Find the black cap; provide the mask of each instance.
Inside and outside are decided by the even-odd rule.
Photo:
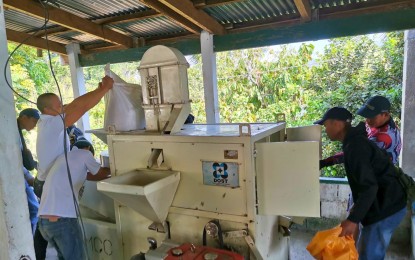
[[[323,117],[319,120],[314,122],[314,124],[318,124],[323,125],[326,120],[329,119],[341,120],[342,121],[351,122],[353,117],[353,116],[347,109],[340,107],[334,107],[328,110],[327,110]]]
[[[38,110],[33,108],[28,108],[23,110],[19,113],[19,117],[25,115],[23,116],[31,117],[36,119],[40,119],[40,115]]]
[[[94,156],[94,152],[95,152],[93,147],[91,143],[86,139],[82,137],[80,138],[72,145],[75,146],[79,149],[83,149],[84,148],[89,147],[89,149],[92,153]]]
[[[375,96],[371,98],[358,110],[357,114],[366,118],[371,118],[383,112],[389,112],[390,110],[391,105],[388,99],[382,96]]]
[[[195,117],[191,114],[189,114],[188,117],[187,117],[185,122],[183,123],[186,124],[192,124],[194,121]]]

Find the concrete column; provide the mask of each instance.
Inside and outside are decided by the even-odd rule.
[[[82,67],[80,66],[79,59],[78,55],[80,54],[80,45],[76,43],[72,43],[65,46],[67,51],[70,69],[72,86],[74,98],[78,97],[86,93],[84,76]],[[84,131],[90,129],[89,114],[87,111],[77,122],[77,127]],[[91,142],[91,135],[86,133],[83,135]]]
[[[23,174],[21,154],[19,144],[19,138],[16,120],[16,114],[14,100],[12,92],[7,86],[3,72],[7,57],[8,57],[7,42],[5,27],[3,0],[0,0],[0,66],[2,72],[0,76],[0,176],[0,196],[1,200],[0,207],[0,259],[22,259],[21,256],[28,256],[32,259],[35,259],[32,234],[30,221]],[[10,68],[7,66],[6,76],[11,85]]]
[[[415,64],[415,30],[409,30],[405,32],[404,60],[403,77],[402,106],[401,130],[402,140],[402,150],[400,158],[400,164],[405,172],[415,178],[415,160],[413,159],[415,155],[415,119],[414,121],[415,113],[415,72],[414,68]],[[412,254],[415,255],[415,214],[414,216],[415,202],[412,205],[413,210],[411,220],[411,232]]]
[[[415,177],[415,122],[415,68],[415,30],[409,30],[405,32],[404,62],[403,75],[402,106],[402,119],[401,124],[402,146],[402,150],[400,158],[400,164],[405,172],[410,175]]]
[[[212,35],[205,31],[202,31],[200,38],[201,46],[202,62],[203,78],[205,101],[206,121],[208,124],[219,123],[220,121],[219,115],[218,94],[217,86],[216,63],[216,55],[214,51],[213,44],[213,35]]]

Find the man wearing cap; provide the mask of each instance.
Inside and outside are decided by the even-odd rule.
[[[31,222],[32,232],[34,232],[38,220],[37,216],[39,205],[38,200],[36,196],[33,191],[32,187],[34,178],[29,171],[35,169],[37,166],[37,162],[33,158],[31,151],[27,148],[25,140],[23,136],[22,130],[30,131],[35,128],[37,123],[40,116],[38,110],[32,108],[28,108],[21,111],[17,119],[17,123],[20,139],[20,144],[22,155],[23,166],[23,170],[25,181],[25,189],[27,197],[29,213],[30,220]]]
[[[357,114],[361,116],[366,118],[366,130],[368,134],[368,138],[377,144],[377,146],[386,151],[394,164],[398,164],[398,158],[400,154],[401,148],[401,140],[399,130],[392,118],[390,112],[391,105],[388,99],[382,96],[374,96],[367,101],[365,105],[364,105],[358,110]]]
[[[406,213],[406,195],[396,176],[395,168],[393,164],[386,154],[373,142],[368,139],[364,123],[360,123],[355,127],[351,127],[352,114],[344,108],[339,107],[335,107],[330,109],[324,114],[323,118],[314,123],[324,125],[328,136],[333,141],[338,141],[342,142],[342,149],[344,153],[344,163],[346,172],[353,197],[354,205],[350,212],[349,216],[341,223],[342,231],[340,236],[354,236],[360,222],[363,226],[357,246],[360,260],[367,260],[383,259],[390,241],[391,235],[404,217]]]
[[[366,130],[368,138],[376,144],[380,148],[385,150],[394,164],[397,165],[401,149],[401,140],[399,130],[392,118],[390,114],[390,109],[391,105],[388,99],[382,96],[375,96],[371,98],[358,110],[357,114],[366,118]],[[320,161],[320,168],[343,163],[343,153],[339,153]]]
[[[23,137],[22,130],[30,131],[35,128],[40,117],[39,111],[32,108],[28,108],[21,111],[17,119],[17,123],[21,142],[23,164],[26,169],[30,171],[37,168],[37,162],[33,158],[31,151],[27,148],[25,140]],[[28,180],[33,187],[33,179]]]
[[[39,228],[43,237],[57,249],[59,259],[85,259],[84,244],[81,230],[78,223],[76,205],[79,201],[78,194],[85,180],[99,181],[109,177],[110,173],[109,168],[104,168],[94,159],[92,146],[86,139],[82,139],[74,144],[73,148],[67,155],[67,159],[69,167],[73,190],[72,190],[68,175],[67,166],[64,154],[58,157],[52,165],[45,182],[40,204],[39,213]]]

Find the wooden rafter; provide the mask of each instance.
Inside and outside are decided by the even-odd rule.
[[[161,13],[170,19],[175,23],[183,27],[187,30],[195,34],[200,35],[200,33],[201,29],[197,26],[186,19],[177,13],[173,10],[163,4],[158,0],[142,0],[140,1],[149,7]]]
[[[109,17],[92,20],[92,22],[101,25],[105,25],[120,24],[153,18],[163,16],[163,15],[155,10],[152,9],[148,10],[130,14],[120,15],[113,17]],[[240,2],[245,0],[193,0],[193,4],[195,8],[200,9],[216,6],[225,5],[231,3]],[[68,32],[73,30],[60,26],[56,26],[58,27],[50,28],[46,31],[48,35],[57,35]],[[43,30],[36,33],[36,36],[41,37],[45,37],[45,31]],[[116,49],[120,49],[116,46],[112,46]],[[167,38],[166,41],[170,41],[170,38]],[[162,39],[159,40],[163,41]]]
[[[414,3],[415,5],[415,0],[396,0],[396,2],[392,3],[385,1],[380,6],[371,4],[360,5],[355,7],[354,9],[349,9],[341,7],[333,8],[326,8],[324,12],[320,11],[320,14],[318,20],[334,19],[339,18],[343,18],[364,13],[367,14],[373,14],[386,11],[390,11],[408,8],[411,8]],[[298,25],[305,22],[295,14],[291,14],[259,21],[251,21],[235,24],[233,28],[229,29],[227,33],[234,34],[243,33],[266,29],[279,28]],[[163,39],[154,37],[146,39],[146,45],[165,44],[170,44],[179,40],[192,39],[196,39],[194,35],[188,34],[190,35],[181,35]],[[100,51],[105,51],[113,49],[110,47],[100,48]],[[88,48],[88,50],[95,51],[95,49]]]
[[[149,37],[145,39],[145,45],[164,44],[174,43],[178,41],[185,41],[190,39],[197,40],[201,29],[207,29],[202,26],[211,26],[211,24],[197,16],[199,11],[210,18],[202,9],[222,5],[226,5],[245,1],[247,0],[141,0],[142,3],[146,3],[151,9],[135,13],[97,19],[89,22],[101,28],[105,25],[112,24],[118,24],[142,20],[154,17],[165,16],[174,21],[189,31],[170,35],[166,38],[162,36]],[[380,0],[373,2],[363,2],[319,9],[314,22],[347,17],[364,14],[372,14],[410,8],[415,8],[415,0]],[[310,0],[293,0],[297,7],[299,15],[293,14],[267,18],[256,21],[246,21],[234,24],[232,27],[227,28],[227,33],[234,34],[254,31],[269,28],[286,27],[300,24],[311,18],[311,11],[308,11],[306,6]],[[84,46],[83,52],[98,52],[124,49],[129,47],[121,45],[108,45],[114,44],[113,40],[106,43],[101,43],[89,44]],[[3,0],[5,8],[12,9],[27,13],[36,13],[37,8],[19,9],[20,2],[27,2],[36,3],[36,1],[22,0],[18,1],[10,0]],[[59,26],[48,29],[49,35],[62,33],[72,29],[68,25],[69,29]],[[35,39],[38,41],[43,41],[39,38],[44,36],[44,32],[38,32]],[[112,30],[113,32],[117,31],[121,35],[125,36],[122,31]],[[39,48],[43,48],[33,44],[27,44]],[[55,8],[50,7],[51,13],[53,13]],[[34,15],[43,18],[43,8],[42,15]],[[81,19],[75,16],[77,21]],[[58,48],[58,52],[63,50]]]
[[[112,17],[103,18],[94,20],[92,22],[99,25],[108,25],[124,23],[152,18],[161,16],[163,15],[154,10],[146,10],[146,11],[135,13],[123,15]],[[71,31],[70,29],[64,27],[58,26],[59,27],[54,27],[47,30],[48,35],[54,35],[64,33]],[[37,33],[36,32],[36,36],[42,37],[45,35],[45,31],[43,30]]]
[[[369,14],[392,11],[397,10],[411,8],[415,8],[415,0],[398,0],[390,1],[385,0],[381,1],[377,1],[375,5],[371,3],[363,2],[356,3],[345,7],[335,7],[322,9],[319,13],[319,20],[326,19],[331,19],[341,17],[345,18],[346,17],[355,16],[353,15]]]
[[[231,3],[235,3],[245,1],[247,0],[192,0],[193,3],[195,7],[200,8],[216,6],[226,5]]]
[[[58,26],[57,27],[49,28],[47,28],[47,34],[50,35],[54,35],[59,34],[65,32],[66,32],[70,29],[64,27]],[[41,30],[36,32],[35,31],[35,36],[40,37],[44,37],[46,34],[45,30]]]
[[[181,16],[184,17],[191,22],[204,30],[209,32],[209,33],[218,35],[222,35],[226,33],[226,29],[213,18],[207,14],[203,11],[196,9],[191,1],[187,0],[159,0],[159,2],[163,4]]]
[[[47,50],[48,49],[53,52],[55,52],[63,55],[67,55],[66,49],[64,45],[60,43],[49,40],[48,43],[45,39],[37,37],[36,36],[30,37],[31,35],[25,33],[14,31],[15,30],[6,29],[6,31],[7,39],[14,42],[19,43],[23,43],[27,45],[41,49]]]
[[[101,39],[115,44],[119,44],[128,47],[133,47],[133,39],[127,36],[104,27],[105,26],[98,25],[86,19],[77,16],[68,12],[52,7],[48,7],[49,18],[50,22],[54,23],[73,30],[89,34]],[[33,1],[29,0],[3,0],[3,4],[7,7],[27,14],[36,17],[40,18],[44,18],[44,11],[43,7],[39,4]]]
[[[395,0],[391,2],[391,0],[380,0],[374,4],[371,2],[362,2],[345,6],[326,8],[320,10],[316,20],[327,20],[341,18],[345,18],[365,14],[367,15],[372,14],[415,8],[415,0]],[[256,22],[246,22],[235,24],[234,28],[228,30],[228,33],[232,34],[237,33],[254,31],[263,29],[274,28],[296,25],[305,22],[291,15],[286,15],[284,16]]]
[[[300,14],[302,22],[303,21],[310,21],[312,17],[311,8],[309,0],[294,0],[295,5],[297,8]]]

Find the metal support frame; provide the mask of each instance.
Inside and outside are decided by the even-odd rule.
[[[2,127],[0,129],[0,196],[1,200],[0,207],[0,259],[22,259],[23,256],[27,256],[27,259],[35,259],[33,245],[33,241],[26,194],[22,167],[22,163],[18,132],[16,120],[16,114],[14,100],[12,92],[7,86],[4,74],[0,75],[0,124]],[[0,0],[0,61],[1,71],[3,72],[8,55],[6,31],[3,0]],[[10,66],[7,66],[6,76],[11,84]]]
[[[71,43],[66,46],[68,56],[71,78],[72,86],[74,98],[76,98],[86,93],[85,82],[84,78],[83,69],[80,65],[79,60],[80,48],[79,44],[75,43]],[[89,114],[87,111],[77,122],[77,127],[81,129],[84,133],[84,137],[90,141],[91,141],[91,137],[89,133],[85,133],[85,130],[90,130]]]
[[[200,38],[202,60],[203,80],[205,100],[206,123],[211,124],[220,122],[219,114],[218,95],[217,85],[216,64],[216,55],[213,48],[213,35],[212,35],[205,31],[202,31]]]

